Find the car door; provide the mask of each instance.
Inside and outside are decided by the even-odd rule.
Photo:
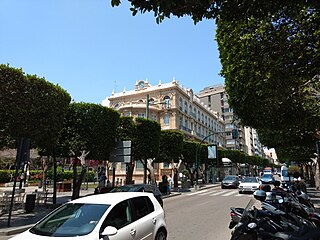
[[[112,236],[109,236],[108,240],[120,240],[124,239],[129,240],[133,240],[142,239],[138,237],[137,238],[137,233],[136,224],[133,220],[132,211],[129,201],[130,200],[126,200],[121,202],[114,206],[107,216],[102,225],[100,230],[100,234],[107,226],[112,226],[116,228],[118,233]]]
[[[131,199],[132,207],[133,219],[136,225],[137,235],[137,239],[151,240],[154,239],[155,230],[156,226],[156,219],[154,211],[154,206],[149,197],[145,196],[141,197],[136,197]]]

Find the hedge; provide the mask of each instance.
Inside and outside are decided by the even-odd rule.
[[[73,178],[73,171],[69,170],[66,170],[62,171],[61,169],[57,168],[57,181],[68,180],[74,179]],[[0,170],[0,183],[5,183],[10,182],[11,178],[15,173],[15,170]],[[41,170],[30,170],[29,173],[29,181],[35,181],[42,180],[42,175],[43,171]],[[94,181],[95,173],[94,171],[89,171],[87,174],[88,179],[89,183]],[[46,174],[46,178],[50,179],[48,180],[53,180],[53,169],[49,169]]]

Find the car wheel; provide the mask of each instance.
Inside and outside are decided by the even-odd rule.
[[[155,239],[156,240],[166,240],[167,238],[167,234],[165,230],[161,229],[157,232]]]
[[[224,189],[224,186],[221,186],[221,189]]]
[[[239,194],[242,194],[241,190],[240,192],[239,190]]]

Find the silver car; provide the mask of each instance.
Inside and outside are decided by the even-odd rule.
[[[239,177],[235,175],[229,175],[225,176],[221,183],[221,187],[222,189],[227,188],[238,188],[239,184]]]
[[[109,193],[89,196],[77,199],[63,205],[54,211],[28,230],[12,238],[12,240],[24,240],[28,239],[37,240],[74,240],[85,240],[89,239],[94,240],[106,239],[113,240],[121,240],[125,239],[136,240],[140,239],[159,240],[163,240],[167,239],[167,231],[164,213],[163,209],[152,193],[138,192],[120,192],[116,193]]]

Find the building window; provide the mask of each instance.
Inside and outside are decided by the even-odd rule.
[[[164,125],[166,126],[170,125],[170,118],[169,114],[165,114],[163,119],[164,121]]]
[[[145,118],[145,113],[138,113],[138,117],[141,118]]]
[[[136,168],[137,170],[140,169],[138,170],[144,169],[144,167],[141,161],[139,160],[137,160],[136,163]]]
[[[188,107],[188,105],[186,101],[185,101],[184,105],[184,109],[185,113],[187,113]]]
[[[121,170],[126,170],[126,163],[122,162],[121,163]]]
[[[163,100],[164,100],[164,105],[163,103],[164,108],[170,108],[170,97],[169,96],[165,96]]]
[[[149,99],[149,104],[154,105],[154,99],[152,98]]]
[[[131,116],[131,112],[127,110],[126,109],[123,113],[123,116],[127,116],[125,117]]]
[[[163,164],[163,168],[167,168],[166,169],[170,168],[170,163],[164,162]]]
[[[234,145],[235,144],[235,140],[227,140],[226,144],[227,143],[229,145]]]
[[[211,96],[209,94],[208,98],[208,102],[211,103]]]
[[[157,121],[157,117],[156,114],[152,114],[151,116],[151,120],[156,121]]]
[[[179,99],[179,108],[182,112],[183,108],[183,102],[181,96]]]

